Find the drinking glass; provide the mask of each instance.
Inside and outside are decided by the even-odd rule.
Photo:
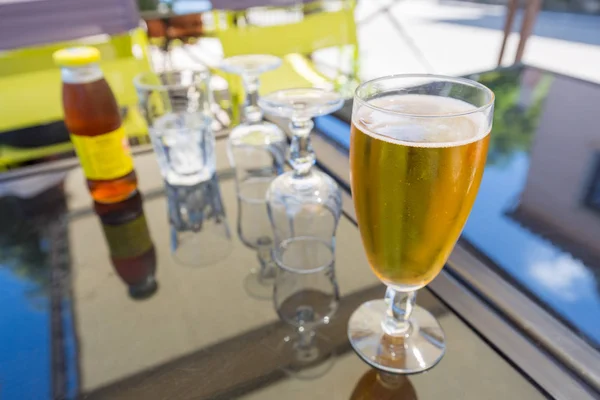
[[[159,164],[162,175],[169,184],[178,186],[193,185],[210,180],[215,173],[215,141],[211,126],[212,119],[210,109],[212,101],[209,85],[210,75],[205,71],[188,71],[171,71],[158,74],[150,72],[143,73],[135,77],[134,82],[137,92],[141,111],[148,125],[150,136]]]
[[[320,376],[329,370],[333,364],[333,350],[329,340],[315,332],[320,325],[328,324],[338,308],[339,300],[339,292],[334,270],[334,251],[329,242],[313,237],[296,237],[283,241],[274,251],[277,268],[273,294],[275,308],[281,320],[293,326],[296,330],[292,335],[286,336],[280,345],[279,352],[284,359],[285,371],[301,379],[311,379]]]
[[[417,373],[432,367],[442,358],[445,350],[444,333],[435,317],[415,303],[416,291],[434,279],[446,262],[463,228],[475,199],[484,169],[492,123],[494,95],[491,90],[476,82],[465,79],[428,75],[396,75],[365,82],[356,89],[353,106],[350,155],[352,193],[359,229],[370,266],[379,279],[387,286],[385,300],[370,301],[359,307],[349,319],[348,335],[353,348],[365,361],[377,368],[391,373]]]
[[[193,186],[188,185],[180,186],[174,186],[165,181],[170,227],[172,257],[180,264],[192,266],[210,265],[227,257],[232,249],[231,237],[223,205],[217,176],[213,175],[211,179]]]
[[[220,69],[225,72],[237,75],[241,77],[246,97],[243,110],[242,123],[232,129],[230,135],[233,139],[242,140],[246,142],[252,141],[259,144],[266,143],[271,143],[274,141],[285,141],[285,137],[279,126],[263,120],[263,113],[258,104],[260,82],[259,78],[261,74],[278,68],[282,62],[280,58],[272,55],[260,54],[250,54],[248,55],[240,55],[227,58],[222,61]],[[249,138],[243,139],[248,136]]]
[[[258,100],[260,105],[269,115],[290,119],[290,129],[293,136],[289,153],[289,161],[294,170],[284,173],[273,180],[267,193],[267,205],[274,233],[276,246],[286,239],[302,236],[311,236],[331,241],[331,245],[334,246],[334,237],[341,210],[341,194],[338,186],[332,178],[320,171],[312,168],[315,162],[315,155],[310,142],[310,133],[313,127],[312,117],[325,115],[335,111],[343,105],[343,100],[337,93],[315,88],[281,90],[267,95]]]
[[[246,292],[254,298],[268,299],[272,297],[272,285],[275,272],[274,265],[271,255],[273,240],[266,205],[266,192],[272,180],[284,171],[287,144],[285,135],[278,126],[263,120],[263,114],[258,104],[259,77],[261,73],[280,67],[281,58],[268,55],[241,55],[224,59],[220,68],[224,71],[241,76],[246,94],[242,123],[232,129],[228,141],[228,155],[229,161],[235,172],[238,207],[238,217],[237,226],[239,238],[246,246],[256,250],[260,266],[258,270],[254,268],[244,281]]]

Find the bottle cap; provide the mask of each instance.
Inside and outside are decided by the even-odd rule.
[[[53,59],[56,64],[62,67],[74,67],[83,66],[92,63],[98,62],[100,59],[100,51],[94,47],[83,46],[81,47],[75,47],[62,49],[54,52]]]

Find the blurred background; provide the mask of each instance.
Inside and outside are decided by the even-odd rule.
[[[598,243],[600,204],[600,145],[595,115],[600,97],[600,0],[169,0],[0,0],[0,304],[12,305],[0,309],[0,353],[12,363],[0,363],[0,398],[3,379],[11,382],[15,394],[31,387],[30,398],[44,398],[50,385],[66,388],[68,399],[83,391],[93,391],[140,371],[204,348],[209,340],[179,346],[181,341],[168,339],[170,326],[188,326],[178,321],[157,328],[148,302],[146,326],[137,322],[140,306],[122,302],[113,293],[123,294],[118,280],[101,269],[88,268],[71,287],[67,277],[72,269],[108,262],[106,253],[96,258],[82,238],[103,242],[97,221],[86,215],[89,199],[79,175],[65,179],[67,172],[52,172],[18,181],[17,177],[56,161],[76,164],[60,101],[60,69],[51,61],[54,50],[77,45],[90,45],[100,49],[102,69],[118,101],[124,127],[132,148],[151,152],[147,125],[140,113],[133,77],[143,72],[187,69],[211,71],[215,137],[223,138],[239,123],[245,96],[241,79],[218,68],[224,58],[244,54],[271,54],[282,58],[282,67],[261,75],[260,95],[279,89],[309,86],[335,90],[349,100],[359,82],[386,74],[425,73],[472,77],[487,85],[496,93],[494,126],[484,181],[463,237],[499,274],[568,327],[568,332],[596,350],[600,349],[600,249]],[[187,302],[190,331],[206,333],[195,303],[196,287],[211,281],[196,276],[195,281],[163,259],[162,270],[179,280],[168,296],[156,297],[169,303],[161,309],[163,317]],[[365,282],[374,285],[354,226],[344,220],[343,255],[341,264],[360,263],[366,277],[350,272],[341,287],[357,289]],[[150,202],[162,197],[162,183],[153,154],[146,154],[135,162],[150,205],[147,214],[164,216],[164,205]],[[351,107],[350,101],[332,117],[318,117],[315,128],[347,151]],[[456,353],[445,371],[462,374],[465,362],[475,375],[480,365],[496,354],[481,342],[482,351]],[[93,318],[102,314],[102,306],[79,313],[71,297],[73,288],[83,309],[101,298],[105,310],[133,316],[121,333]],[[158,248],[168,255],[167,222],[148,220]],[[110,332],[133,355],[116,369],[110,360],[123,361],[120,351],[105,351],[106,337]],[[505,386],[503,368],[490,369],[490,379],[497,378],[496,386],[485,382],[501,398]],[[444,392],[423,375],[414,379],[431,398]],[[79,360],[78,335],[85,331],[92,338],[83,361]],[[233,182],[222,191],[229,210],[235,209]],[[361,376],[364,366],[356,356],[346,354],[346,361]],[[60,383],[46,381],[50,369],[60,371]],[[281,398],[281,393],[258,392],[254,398]],[[116,282],[111,292],[95,291],[97,285]],[[345,381],[345,371],[334,369],[335,384]],[[170,297],[190,281],[189,294]],[[162,338],[164,354],[149,352]],[[273,317],[269,306],[261,323]],[[464,327],[471,336],[464,342],[481,340]],[[132,336],[143,345],[129,346]],[[464,389],[453,379],[457,394]],[[490,398],[483,388],[478,398]],[[235,325],[230,335],[240,333]],[[17,329],[5,329],[11,322]]]
[[[207,68],[224,79],[213,79],[212,85],[217,102],[226,113],[217,114],[217,120],[225,127],[236,123],[243,98],[240,79],[215,70],[222,58],[240,54],[265,53],[284,57],[283,67],[264,76],[261,92],[266,93],[282,87],[315,86],[335,88],[349,98],[358,81],[391,73],[429,73],[461,75],[493,69],[497,66],[520,62],[595,82],[600,82],[600,0],[455,1],[451,0],[336,0],[318,1],[272,0],[177,0],[77,1],[73,0],[37,1],[5,0],[0,7],[0,171],[70,155],[71,145],[66,136],[59,101],[59,72],[49,56],[57,49],[77,44],[93,44],[102,51],[102,66],[122,108],[126,131],[133,143],[147,143],[147,129],[135,106],[137,100],[132,82],[133,76],[150,68],[159,71],[172,68]]]

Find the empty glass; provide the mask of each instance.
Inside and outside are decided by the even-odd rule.
[[[293,135],[289,156],[289,161],[294,170],[281,175],[272,182],[267,193],[267,205],[274,232],[276,245],[292,237],[307,236],[316,237],[329,242],[334,246],[334,237],[341,210],[341,194],[339,188],[333,179],[322,172],[312,168],[315,162],[315,156],[310,141],[310,133],[313,127],[311,118],[328,114],[340,108],[344,102],[338,94],[315,88],[293,89],[277,91],[261,98],[258,103],[269,114],[290,119],[290,128]]]
[[[313,237],[295,237],[282,242],[274,251],[277,268],[273,295],[275,308],[281,320],[295,327],[295,332],[283,339],[278,350],[284,361],[284,370],[297,378],[312,379],[321,376],[333,366],[333,350],[331,342],[323,336],[316,333],[316,328],[324,324],[328,324],[338,308],[339,300],[339,292],[334,270],[334,251],[329,242]]]
[[[134,80],[141,110],[147,122],[152,143],[155,150],[163,177],[170,185],[194,185],[211,179],[215,171],[215,141],[211,126],[210,106],[212,101],[209,85],[210,75],[204,71],[173,71],[160,74],[149,72],[138,75]]]
[[[243,122],[231,131],[228,142],[228,155],[230,163],[235,170],[236,186],[238,201],[238,221],[237,225],[239,238],[245,245],[257,251],[260,267],[247,277],[244,284],[247,292],[253,297],[267,299],[272,298],[272,281],[275,275],[271,255],[273,239],[266,206],[266,192],[272,180],[284,171],[287,144],[285,134],[274,124],[264,121],[262,111],[258,106],[259,75],[280,65],[281,61],[278,57],[266,55],[242,55],[225,59],[221,65],[221,70],[241,76],[246,94]]]
[[[212,179],[193,186],[175,186],[166,182],[166,186],[171,236],[171,249],[173,257],[179,264],[194,266],[210,265],[228,256],[232,249],[231,237],[222,201],[217,176],[213,175]]]
[[[281,65],[281,59],[275,56],[262,54],[251,54],[230,57],[223,60],[220,66],[220,70],[237,75],[241,77],[246,97],[243,110],[242,123],[232,130],[231,135],[238,137],[249,135],[258,136],[264,135],[268,137],[276,136],[284,138],[283,134],[279,128],[274,124],[263,120],[263,113],[258,104],[258,100],[260,83],[259,76],[264,73],[277,68]]]
[[[285,166],[285,154],[287,146],[284,136],[269,136],[265,132],[255,134],[241,135],[230,135],[228,142],[228,155],[229,161],[235,172],[236,190],[238,201],[238,233],[241,241],[250,248],[257,249],[260,243],[265,241],[265,237],[272,238],[272,233],[267,213],[266,200],[266,192],[274,178],[283,173]]]

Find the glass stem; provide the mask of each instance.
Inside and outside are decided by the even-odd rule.
[[[261,281],[272,279],[274,279],[275,275],[275,267],[274,262],[272,258],[272,240],[267,237],[258,239],[257,257],[260,263],[260,269],[258,279]]]
[[[307,349],[311,347],[315,336],[315,331],[310,327],[314,326],[315,320],[315,310],[310,306],[299,306],[296,311],[296,319],[299,325],[297,330],[298,338],[296,344],[299,349]]]
[[[406,383],[407,379],[405,375],[398,374],[394,374],[383,371],[378,371],[377,376],[380,383],[385,387],[389,389],[393,389],[398,388]]]
[[[382,323],[383,330],[390,336],[406,336],[410,333],[411,329],[410,317],[415,306],[416,296],[416,291],[404,292],[397,291],[390,287],[388,287],[386,292],[385,299],[388,304],[388,308],[386,317]]]
[[[308,174],[315,163],[315,154],[310,141],[310,133],[314,125],[313,121],[309,119],[305,120],[292,119],[290,126],[293,136],[290,148],[290,153],[289,155],[290,163],[295,172],[296,176],[304,176]]]
[[[306,328],[307,327],[303,327],[299,329],[298,330],[298,337],[297,344],[298,348],[305,349],[311,348],[314,340],[315,334],[315,332],[314,331]]]
[[[263,113],[258,104],[258,91],[260,83],[258,76],[251,74],[243,74],[242,79],[246,96],[243,115],[244,115],[244,123],[252,124],[261,121],[263,118]]]

